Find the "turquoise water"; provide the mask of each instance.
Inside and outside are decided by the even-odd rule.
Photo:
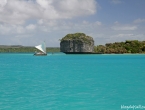
[[[125,106],[134,105],[140,105],[145,106],[145,55],[67,55],[58,53],[53,55],[49,54],[48,56],[33,56],[33,54],[0,54],[0,110],[121,110],[121,105],[127,105]]]

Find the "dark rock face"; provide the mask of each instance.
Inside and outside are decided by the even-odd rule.
[[[77,53],[79,52],[80,53],[92,53],[94,50],[94,42],[93,38],[89,37],[88,37],[87,41],[85,40],[86,41],[81,40],[83,39],[82,35],[81,38],[77,39],[65,39],[60,42],[60,51],[63,52],[70,53],[68,52],[72,53],[70,52]],[[86,35],[85,38],[87,38]]]

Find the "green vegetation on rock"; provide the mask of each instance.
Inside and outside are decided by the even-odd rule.
[[[104,45],[99,45],[94,47],[94,52],[99,53],[145,53],[145,41],[131,40],[126,40],[126,42],[122,42],[108,43]]]
[[[79,41],[84,42],[90,44],[91,44],[92,41],[94,41],[92,37],[88,36],[87,36],[83,33],[75,33],[73,34],[68,34],[60,40],[61,42],[67,40],[75,40],[79,42]]]

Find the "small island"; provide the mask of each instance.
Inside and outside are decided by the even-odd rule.
[[[60,51],[65,53],[68,54],[75,54],[86,53],[90,53],[94,52],[94,41],[92,37],[88,36],[83,33],[76,33],[72,34],[68,34],[59,41],[61,41],[60,44]]]

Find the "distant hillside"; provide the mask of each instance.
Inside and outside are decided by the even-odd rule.
[[[31,52],[29,53],[33,52],[32,53],[36,51],[37,49],[33,47],[28,46],[14,45],[10,46],[4,45],[0,45],[0,53],[27,53]],[[47,52],[60,52],[60,48],[58,47],[47,47],[46,51],[47,49]]]
[[[94,47],[94,51],[97,53],[145,53],[145,41],[131,40],[127,40],[124,42],[118,42],[112,43],[108,43],[104,45],[99,45]]]
[[[22,45],[0,45],[0,48],[17,48],[24,47]]]

